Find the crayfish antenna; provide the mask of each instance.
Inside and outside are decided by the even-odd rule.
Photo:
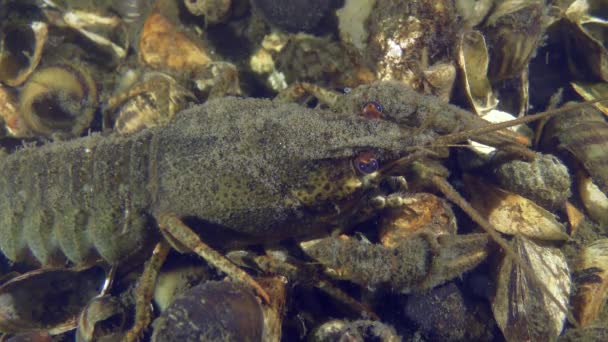
[[[527,141],[523,141],[514,136],[512,132],[500,131],[507,128],[540,120],[547,119],[574,109],[586,107],[601,102],[608,101],[608,97],[594,100],[583,102],[565,107],[553,109],[500,123],[494,123],[449,134],[437,138],[434,143],[439,145],[456,143],[471,139],[499,148],[505,151],[514,153],[528,159],[533,159],[535,155],[534,151],[522,145],[527,143]]]
[[[438,176],[432,176],[431,181],[434,186],[445,195],[448,199],[459,207],[491,237],[493,241],[497,243],[507,256],[511,258],[516,264],[524,270],[533,281],[565,314],[571,324],[578,328],[579,324],[567,307],[562,304],[539,278],[529,265],[525,263],[522,259],[513,249],[509,244],[497,231],[492,224],[482,217],[480,213],[469,204],[452,186],[445,178]]]

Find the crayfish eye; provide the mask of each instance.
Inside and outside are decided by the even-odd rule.
[[[382,117],[383,115],[383,106],[378,103],[374,101],[369,101],[364,104],[362,108],[362,115],[367,118],[372,119],[378,119]]]
[[[355,169],[363,174],[369,174],[373,173],[378,170],[379,166],[378,162],[372,152],[365,151],[360,153],[353,161]]]

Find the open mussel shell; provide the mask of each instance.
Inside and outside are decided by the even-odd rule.
[[[112,56],[115,61],[124,59],[127,55],[129,44],[129,38],[127,28],[124,22],[118,16],[106,13],[96,13],[95,11],[71,10],[63,13],[62,19],[67,26],[77,31],[96,46],[104,51],[108,52],[107,56]]]
[[[608,294],[608,239],[603,239],[597,240],[583,249],[575,267],[577,287],[576,293],[573,297],[572,304],[574,308],[574,314],[579,323],[583,327],[588,326],[597,320],[602,310],[605,305]]]
[[[465,94],[466,99],[477,114],[482,115],[492,110],[498,105],[498,101],[492,90],[490,82],[487,76],[489,60],[488,51],[486,45],[484,36],[478,31],[473,30],[466,32],[460,36],[458,47],[458,64],[461,74],[462,88]]]
[[[56,133],[64,134],[72,137],[78,136],[90,126],[98,101],[97,88],[95,82],[85,66],[62,64],[38,69],[29,79],[21,91],[19,110],[28,128],[39,135],[50,136]]]
[[[21,23],[9,24],[0,28],[0,81],[10,86],[18,86],[22,84],[36,68],[41,58],[44,45],[47,39],[48,31],[47,23],[35,21],[28,24]]]
[[[175,299],[172,303],[153,324],[154,330],[152,341],[226,341],[231,340],[262,341],[264,334],[264,320],[262,306],[254,294],[247,288],[242,285],[230,282],[208,282],[192,288]]]
[[[126,314],[125,309],[121,302],[116,298],[111,296],[101,296],[93,299],[88,303],[80,315],[76,335],[76,342],[106,341],[110,342],[121,338],[126,319]]]
[[[565,310],[568,306],[571,282],[569,269],[564,255],[555,247],[542,246],[527,238],[517,234],[512,241],[513,250],[534,272],[536,279],[542,282],[548,290],[560,303],[561,307],[541,289],[530,275],[509,257],[504,256],[498,268],[496,284],[496,293],[491,303],[494,316],[507,341],[547,341],[554,340],[562,331],[566,316]]]
[[[95,267],[84,270],[56,269],[39,269],[14,278],[0,287],[0,331],[10,333],[33,332],[47,332],[51,334],[57,334],[76,328],[78,315],[91,299],[97,295],[105,279],[105,274],[100,268]]]
[[[543,240],[568,240],[569,236],[567,235],[565,226],[559,222],[553,214],[526,198],[489,184],[473,177],[465,175],[465,183],[470,190],[471,200],[472,206],[477,210],[499,231],[505,234],[514,235],[520,235]]]
[[[608,54],[606,36],[608,33],[608,8],[604,0],[575,0],[565,12],[565,29],[568,34],[566,50],[569,55],[569,66],[571,70],[575,75],[608,81]]]
[[[490,60],[489,75],[492,82],[496,81],[520,77],[528,65],[530,59],[537,47],[544,31],[543,23],[544,1],[538,0],[507,0],[497,2],[492,12],[486,20],[483,28],[488,44],[492,47],[490,51]]]

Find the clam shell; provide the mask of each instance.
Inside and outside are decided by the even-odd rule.
[[[573,297],[572,304],[574,308],[574,314],[580,325],[584,328],[597,320],[606,302],[608,295],[608,239],[604,238],[594,242],[583,249],[575,268],[577,276],[577,292]]]
[[[536,285],[529,275],[508,257],[503,257],[498,270],[496,284],[496,294],[491,303],[494,316],[507,341],[545,341],[554,340],[562,331],[566,317],[566,313]],[[565,309],[568,305],[571,281],[569,269],[565,257],[558,248],[542,246],[525,237],[516,234],[512,242],[513,249],[534,271],[537,279],[543,282],[548,289]]]

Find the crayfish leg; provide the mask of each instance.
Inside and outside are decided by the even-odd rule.
[[[200,256],[208,263],[225,273],[233,280],[250,286],[256,294],[266,303],[270,303],[270,298],[266,291],[248,274],[230,261],[224,256],[202,241],[197,234],[178,217],[173,214],[164,214],[159,217],[159,226],[162,233],[170,244],[183,247],[187,248]]]
[[[150,304],[152,301],[157,280],[160,269],[166,259],[171,247],[166,241],[160,241],[155,247],[152,256],[146,263],[135,292],[136,313],[133,325],[125,335],[123,339],[124,342],[131,342],[139,340],[144,330],[151,321],[151,311]]]

